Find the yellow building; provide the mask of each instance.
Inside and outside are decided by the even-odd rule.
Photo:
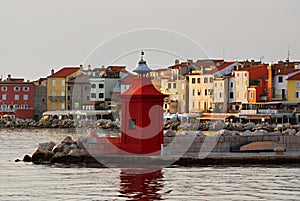
[[[69,79],[78,76],[80,73],[80,67],[65,67],[55,73],[53,69],[51,75],[47,77],[47,109],[48,111],[61,110],[66,110],[67,102],[68,95],[67,92],[67,84],[66,84]]]
[[[287,81],[287,97],[288,101],[300,101],[300,73],[298,74],[297,74],[288,78]]]

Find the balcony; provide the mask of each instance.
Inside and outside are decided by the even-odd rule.
[[[65,101],[65,96],[48,96],[48,100],[51,101]]]
[[[289,113],[291,114],[295,112],[295,110],[289,109],[258,109],[258,113],[261,114],[278,114]]]

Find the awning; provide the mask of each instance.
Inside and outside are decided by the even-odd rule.
[[[223,114],[207,114],[201,117],[199,117],[196,119],[203,120],[224,120],[232,116],[233,115]]]
[[[267,119],[271,119],[271,117],[269,116],[263,116],[259,115],[261,116],[257,115],[253,115],[251,116],[247,116],[247,118],[245,119],[250,120],[256,120]]]

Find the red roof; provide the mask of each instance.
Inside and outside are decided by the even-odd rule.
[[[138,77],[137,76],[132,74],[129,74],[121,80],[121,83],[124,84],[132,84],[134,80],[134,78]]]
[[[125,71],[126,66],[108,66],[106,69],[107,72],[121,72]]]
[[[268,64],[260,64],[262,65],[253,66],[246,68],[244,68],[240,70],[236,70],[237,72],[240,71],[248,71],[249,73],[249,80],[253,80],[266,79],[268,78],[268,69],[267,71]]]
[[[91,101],[83,103],[83,105],[97,105],[101,103],[101,101]]]
[[[120,97],[130,96],[134,95],[157,96],[165,97],[165,95],[163,94],[155,88],[150,79],[144,78],[138,78],[140,77],[133,79],[133,83],[129,89],[120,95]]]
[[[80,67],[65,67],[61,69],[52,75],[48,76],[49,77],[66,77],[80,70]]]
[[[274,73],[277,75],[286,75],[296,72],[300,72],[300,70],[298,69],[289,69],[282,71]]]
[[[237,62],[225,62],[225,63],[206,73],[204,74],[213,74],[224,69],[229,66],[230,66],[235,63]]]
[[[289,80],[300,80],[300,73],[299,73],[295,75],[290,77],[291,78],[286,79]]]
[[[78,76],[74,78],[67,82],[70,83],[89,83],[90,76],[85,75],[81,75],[79,76]]]

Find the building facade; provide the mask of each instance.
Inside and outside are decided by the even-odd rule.
[[[0,83],[0,95],[1,101],[0,99],[1,111],[4,112],[13,112],[16,118],[27,119],[33,119],[34,117],[34,85],[31,81],[26,81],[25,82],[23,78],[13,78],[9,74],[6,80],[1,80]]]
[[[80,67],[65,67],[55,73],[54,74],[54,70],[52,70],[51,75],[47,77],[47,109],[48,111],[61,110],[66,110],[67,108],[67,99],[68,95],[67,92],[68,92],[66,83],[71,79],[79,75],[80,73]]]

